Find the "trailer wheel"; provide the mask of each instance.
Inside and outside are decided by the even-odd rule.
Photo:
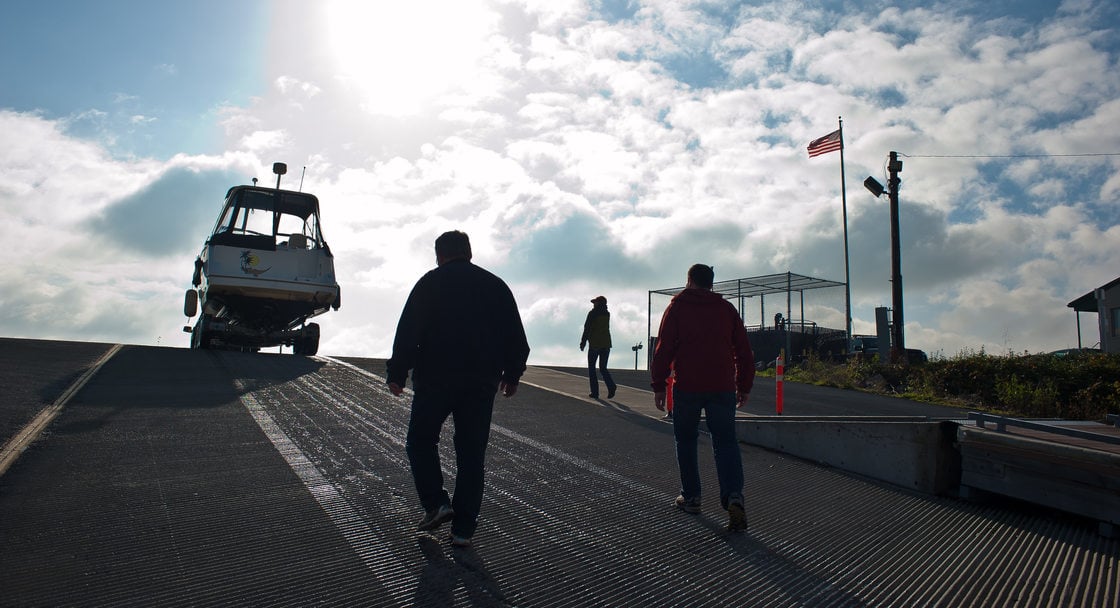
[[[315,323],[309,323],[305,329],[304,336],[294,341],[293,346],[293,354],[299,355],[310,356],[317,354],[319,343],[319,325]]]
[[[209,349],[211,345],[211,337],[205,329],[211,319],[211,315],[206,314],[202,314],[199,319],[194,328],[191,335],[191,349]]]
[[[317,336],[298,339],[293,345],[293,353],[297,355],[312,356],[316,354],[318,349],[319,337]]]

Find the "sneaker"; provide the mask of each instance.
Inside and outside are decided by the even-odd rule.
[[[589,394],[589,397],[593,399],[599,399],[599,395],[597,394]]]
[[[729,517],[727,530],[731,532],[737,532],[746,531],[748,527],[748,523],[742,499],[734,498],[730,500],[727,508]]]
[[[437,508],[427,512],[424,518],[417,526],[417,531],[430,531],[438,528],[444,523],[450,520],[454,517],[454,512],[450,505],[444,504]]]
[[[616,393],[617,388],[610,388],[608,392],[607,398],[610,399],[614,398]]]
[[[679,495],[675,500],[674,505],[679,509],[687,513],[693,514],[697,514],[701,512],[701,502],[699,497],[695,497],[687,500],[683,495]]]
[[[453,547],[463,548],[467,548],[471,547],[472,543],[471,538],[451,534],[449,539],[450,543]]]
[[[672,412],[668,412],[661,418],[664,420],[672,420],[673,416]]]

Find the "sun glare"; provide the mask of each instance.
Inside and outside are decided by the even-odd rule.
[[[333,0],[328,5],[328,35],[341,77],[363,95],[365,106],[372,112],[394,115],[414,114],[424,105],[472,77],[484,46],[491,15],[480,0]]]

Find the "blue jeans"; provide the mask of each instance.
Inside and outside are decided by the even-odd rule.
[[[726,509],[730,497],[741,498],[744,484],[741,453],[735,431],[736,392],[685,392],[674,389],[673,421],[677,460],[681,479],[681,494],[687,499],[701,497],[701,485],[698,460],[698,437],[701,412],[706,411],[708,428],[711,434],[713,449],[720,492],[720,503]]]
[[[452,534],[470,538],[475,531],[483,497],[485,453],[488,441],[496,388],[483,383],[476,386],[432,387],[421,385],[415,389],[405,447],[420,502],[427,512],[449,503],[455,512],[451,528]],[[453,439],[456,455],[455,493],[452,500],[445,488],[438,448],[441,429],[448,416],[452,416],[454,427]]]
[[[598,359],[598,365],[604,381],[610,394],[614,393],[616,389],[616,385],[607,368],[607,364],[610,352],[610,348],[594,348],[588,347],[587,353],[588,369],[588,373],[590,385],[590,395],[594,397],[598,397],[599,393],[598,379],[596,373],[596,359]]]

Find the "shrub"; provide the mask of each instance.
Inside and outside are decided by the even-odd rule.
[[[884,363],[875,358],[867,359],[855,358],[837,364],[812,358],[786,371],[788,380],[887,394],[904,395],[913,399],[999,412],[1022,417],[1103,420],[1108,413],[1120,413],[1120,354],[1086,353],[1061,357],[1045,354],[1030,354],[993,356],[981,351],[963,353],[951,358],[938,357],[925,363],[909,365]]]

